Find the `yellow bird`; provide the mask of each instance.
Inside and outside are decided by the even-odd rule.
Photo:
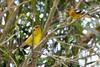
[[[32,46],[32,42],[35,48],[39,43],[41,39],[42,35],[42,31],[40,25],[37,25],[33,27],[32,33],[24,42],[20,47],[22,47],[26,45],[28,45]]]
[[[73,8],[68,8],[66,11],[70,17],[75,18],[73,19],[77,19],[81,18],[84,13],[84,12],[76,10]]]

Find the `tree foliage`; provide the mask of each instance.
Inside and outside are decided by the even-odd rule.
[[[98,0],[0,0],[0,47],[0,67],[8,67],[12,65],[15,67],[58,67],[80,67],[84,66],[84,67],[88,66],[91,67],[100,66],[100,18],[100,1]],[[42,34],[42,38],[39,44],[36,48],[32,49],[34,48],[30,46],[26,46],[22,48],[19,48],[19,47],[32,32],[32,28],[36,25],[41,25],[43,33]],[[76,11],[68,11],[69,7],[70,8]],[[79,18],[75,18],[73,17],[77,15],[82,15],[77,17]]]

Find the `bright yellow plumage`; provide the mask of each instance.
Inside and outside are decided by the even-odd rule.
[[[33,44],[35,48],[39,43],[41,39],[41,36],[42,36],[42,31],[40,25],[37,25],[35,27],[33,27],[32,34],[25,41],[22,45],[21,47],[26,45],[30,45],[30,46],[32,45],[32,41],[33,41]],[[34,37],[32,38],[32,37]],[[34,39],[32,40],[32,39]]]

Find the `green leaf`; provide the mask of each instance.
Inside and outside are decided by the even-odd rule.
[[[73,26],[75,30],[73,31],[76,32],[77,34],[81,34],[83,30],[83,27],[82,27],[80,22],[75,22],[77,23],[73,23],[72,26]]]
[[[15,52],[14,51],[13,57],[15,61],[18,65],[19,66],[25,59],[25,57],[22,51],[18,48]]]
[[[9,58],[9,53],[7,49],[5,47],[1,46],[0,47],[0,53],[4,60],[8,60]]]

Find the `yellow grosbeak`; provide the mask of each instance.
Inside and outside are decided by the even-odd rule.
[[[42,33],[42,31],[40,25],[37,25],[33,27],[32,33],[24,42],[21,46],[22,47],[26,45],[28,45],[32,46],[32,41],[35,48],[39,43],[41,39]]]

